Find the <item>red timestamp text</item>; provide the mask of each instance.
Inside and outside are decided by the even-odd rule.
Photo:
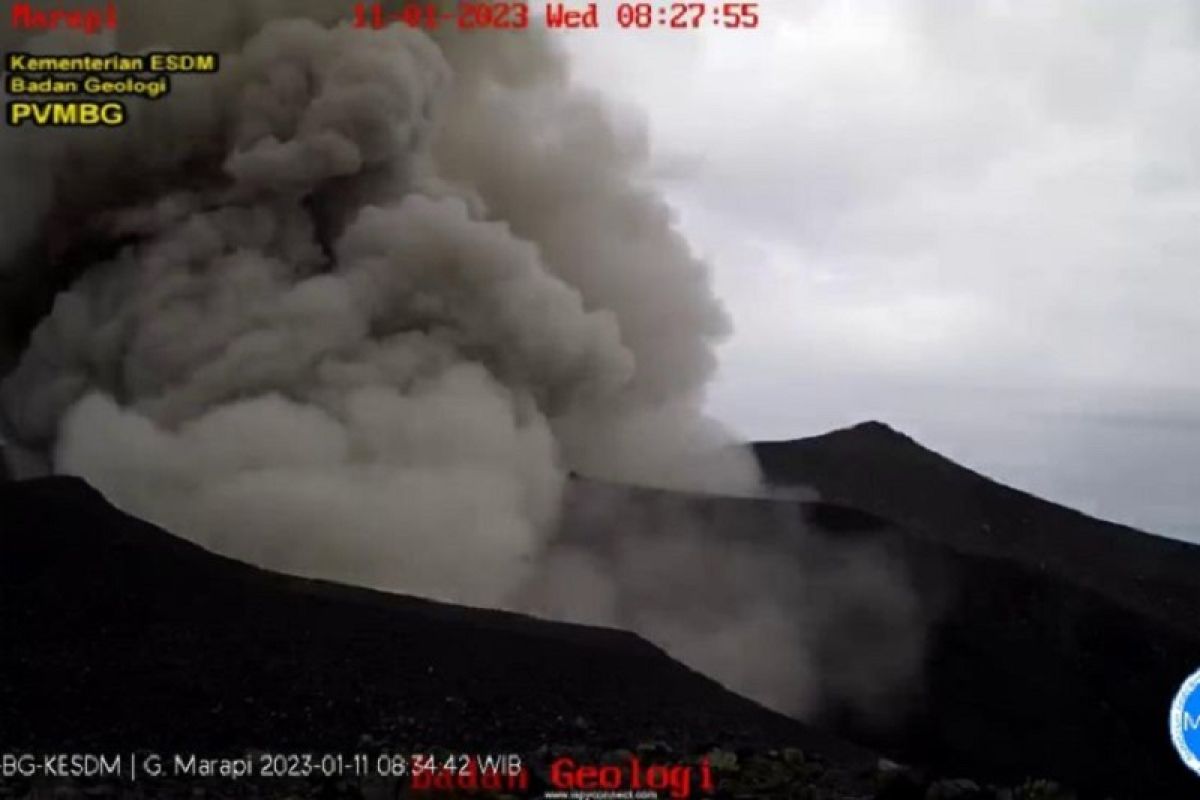
[[[382,29],[398,23],[413,28],[435,30],[444,26],[467,30],[477,29],[520,30],[528,28],[530,23],[530,9],[526,2],[460,2],[450,9],[444,9],[435,2],[406,4],[397,11],[390,11],[381,3],[355,3],[353,24],[357,28]]]
[[[426,2],[407,2],[397,10],[381,1],[355,3],[353,21],[354,27],[378,30],[397,24],[428,30],[449,27],[465,30],[524,30],[530,26],[535,14],[539,23],[550,29],[598,28],[614,22],[621,29],[688,29],[717,28],[750,30],[760,26],[760,2],[621,2],[617,4],[614,17],[609,15],[602,23],[599,3],[551,2],[539,4],[535,12],[529,3],[488,0],[471,0],[455,3]]]
[[[707,2],[636,3],[624,2],[617,6],[617,24],[623,28],[649,29],[654,28],[681,29],[717,28],[738,29],[754,29],[760,25],[759,2],[738,2],[716,3]]]

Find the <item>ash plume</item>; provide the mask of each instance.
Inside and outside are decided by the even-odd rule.
[[[381,31],[353,30],[337,3],[222,0],[184,18],[163,3],[124,2],[121,28],[104,43],[110,50],[213,49],[222,53],[219,74],[175,78],[172,93],[161,102],[130,102],[128,125],[109,131],[6,131],[0,150],[6,176],[0,254],[0,301],[11,368],[0,387],[3,429],[20,454],[42,454],[53,471],[84,476],[122,507],[220,552],[277,569],[477,605],[518,607],[555,564],[544,556],[556,529],[567,471],[649,485],[747,494],[758,488],[753,459],[702,411],[703,393],[729,322],[664,202],[640,179],[648,148],[641,133],[617,130],[599,100],[571,86],[563,57],[537,33],[428,34],[397,25]],[[768,650],[778,609],[732,622],[727,632]],[[52,33],[21,45],[39,52],[102,51],[95,42]],[[780,675],[806,675],[810,666],[778,652],[769,668]],[[757,681],[716,664],[736,686]],[[681,627],[669,621],[641,627],[648,633]]]
[[[832,538],[807,523],[802,506],[755,498],[707,497],[581,481],[569,487],[565,506],[570,525],[548,548],[544,576],[523,591],[522,606],[559,619],[636,630],[694,668],[717,677],[746,696],[790,715],[812,720],[850,708],[869,726],[884,727],[908,709],[921,668],[927,623],[938,611],[919,603],[902,562],[877,538]]]

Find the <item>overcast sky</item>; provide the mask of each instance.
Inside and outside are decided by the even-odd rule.
[[[736,327],[710,400],[713,412],[749,438],[791,438],[871,419],[886,421],[951,457],[1005,482],[1082,510],[1162,533],[1200,540],[1200,3],[1195,0],[977,0],[766,0],[757,33],[712,29],[639,33],[610,29],[561,35],[575,57],[577,80],[598,87],[632,114],[641,108],[653,133],[655,174],[697,249],[708,257]]]

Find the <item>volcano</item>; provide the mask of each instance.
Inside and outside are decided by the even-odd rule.
[[[1200,547],[1106,522],[1003,485],[943,457],[883,423],[870,422],[814,438],[755,444],[755,451],[768,482],[781,486],[800,485],[815,488],[824,500],[864,510],[891,521],[917,537],[953,547],[956,551],[1010,562],[1095,591],[1114,603],[1184,631],[1194,631],[1200,614]]]
[[[468,753],[546,753],[599,760],[607,753],[672,754],[802,748],[815,785],[830,785],[845,793],[868,786],[877,759],[869,750],[845,743],[728,691],[634,634],[618,630],[550,622],[511,613],[452,605],[276,574],[218,556],[114,509],[97,491],[75,478],[58,477],[0,484],[0,618],[3,622],[0,679],[0,751],[16,753],[106,753],[152,750],[213,758],[250,752]],[[0,793],[21,795],[30,787],[0,777]],[[325,797],[331,788],[305,784],[298,791]],[[192,786],[154,786],[153,790],[190,794]],[[276,794],[284,784],[268,781],[261,789]],[[230,788],[217,781],[215,795]]]
[[[931,627],[922,700],[904,722],[885,730],[865,730],[853,720],[831,721],[830,727],[902,757],[970,773],[1013,777],[1022,773],[1054,776],[1100,797],[1194,797],[1198,779],[1181,765],[1168,738],[1167,713],[1176,689],[1200,663],[1200,638],[1196,624],[1200,603],[1200,548],[1093,518],[1000,484],[947,459],[884,424],[872,422],[809,439],[756,444],[755,449],[768,481],[780,486],[803,485],[816,489],[825,502],[851,507],[890,521],[889,532],[918,563],[936,566],[943,583],[920,585],[924,596],[940,595],[940,619]]]
[[[1189,630],[1187,614],[1200,600],[1187,578],[1200,556],[1196,548],[1093,519],[992,482],[874,422],[817,438],[756,446],[769,481],[818,489],[821,501],[715,497],[573,480],[562,520],[563,538],[592,536],[597,505],[634,504],[661,520],[683,508],[729,536],[786,546],[798,520],[818,538],[876,544],[906,565],[929,621],[922,676],[896,707],[876,714],[833,702],[804,724],[735,694],[636,635],[616,629],[551,622],[511,613],[452,605],[273,573],[218,556],[115,509],[81,480],[63,477],[0,484],[0,609],[4,643],[0,656],[0,751],[104,752],[153,748],[216,755],[250,749],[300,749],[392,746],[523,752],[588,748],[598,754],[649,744],[671,753],[805,751],[809,780],[829,797],[873,796],[880,786],[879,754],[909,765],[909,794],[880,790],[879,797],[922,797],[933,775],[969,775],[980,785],[1020,784],[1033,776],[1061,781],[1089,797],[1189,797],[1197,784],[1172,752],[1165,724],[1172,694],[1200,659],[1200,637]],[[779,796],[780,785],[746,796]]]

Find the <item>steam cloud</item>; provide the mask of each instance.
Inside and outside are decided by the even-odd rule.
[[[641,132],[619,130],[598,101],[570,85],[562,58],[535,34],[429,35],[398,26],[382,31],[354,31],[331,2],[210,2],[197,20],[150,1],[122,3],[122,27],[108,49],[219,49],[224,58],[218,75],[178,78],[167,100],[131,104],[129,125],[106,132],[7,131],[0,154],[6,175],[0,301],[7,317],[69,278],[27,343],[14,333],[5,344],[21,354],[0,388],[4,427],[21,449],[48,454],[54,471],[83,475],[121,506],[219,551],[274,568],[479,605],[535,607],[549,613],[630,624],[730,681],[789,708],[809,706],[795,685],[812,672],[803,641],[783,653],[776,646],[788,612],[767,594],[699,638],[687,636],[687,604],[635,601],[621,573],[580,567],[588,556],[564,546],[545,556],[558,522],[566,471],[651,485],[750,493],[759,480],[750,458],[700,407],[727,319],[665,205],[638,178],[647,151]],[[547,575],[579,577],[645,611],[631,617],[602,610],[573,614],[564,605],[572,589],[549,593]],[[678,536],[671,544],[640,547],[643,564],[696,560],[705,546]],[[53,33],[24,46],[47,52],[105,49]],[[764,572],[750,556],[722,580],[747,592]]]

